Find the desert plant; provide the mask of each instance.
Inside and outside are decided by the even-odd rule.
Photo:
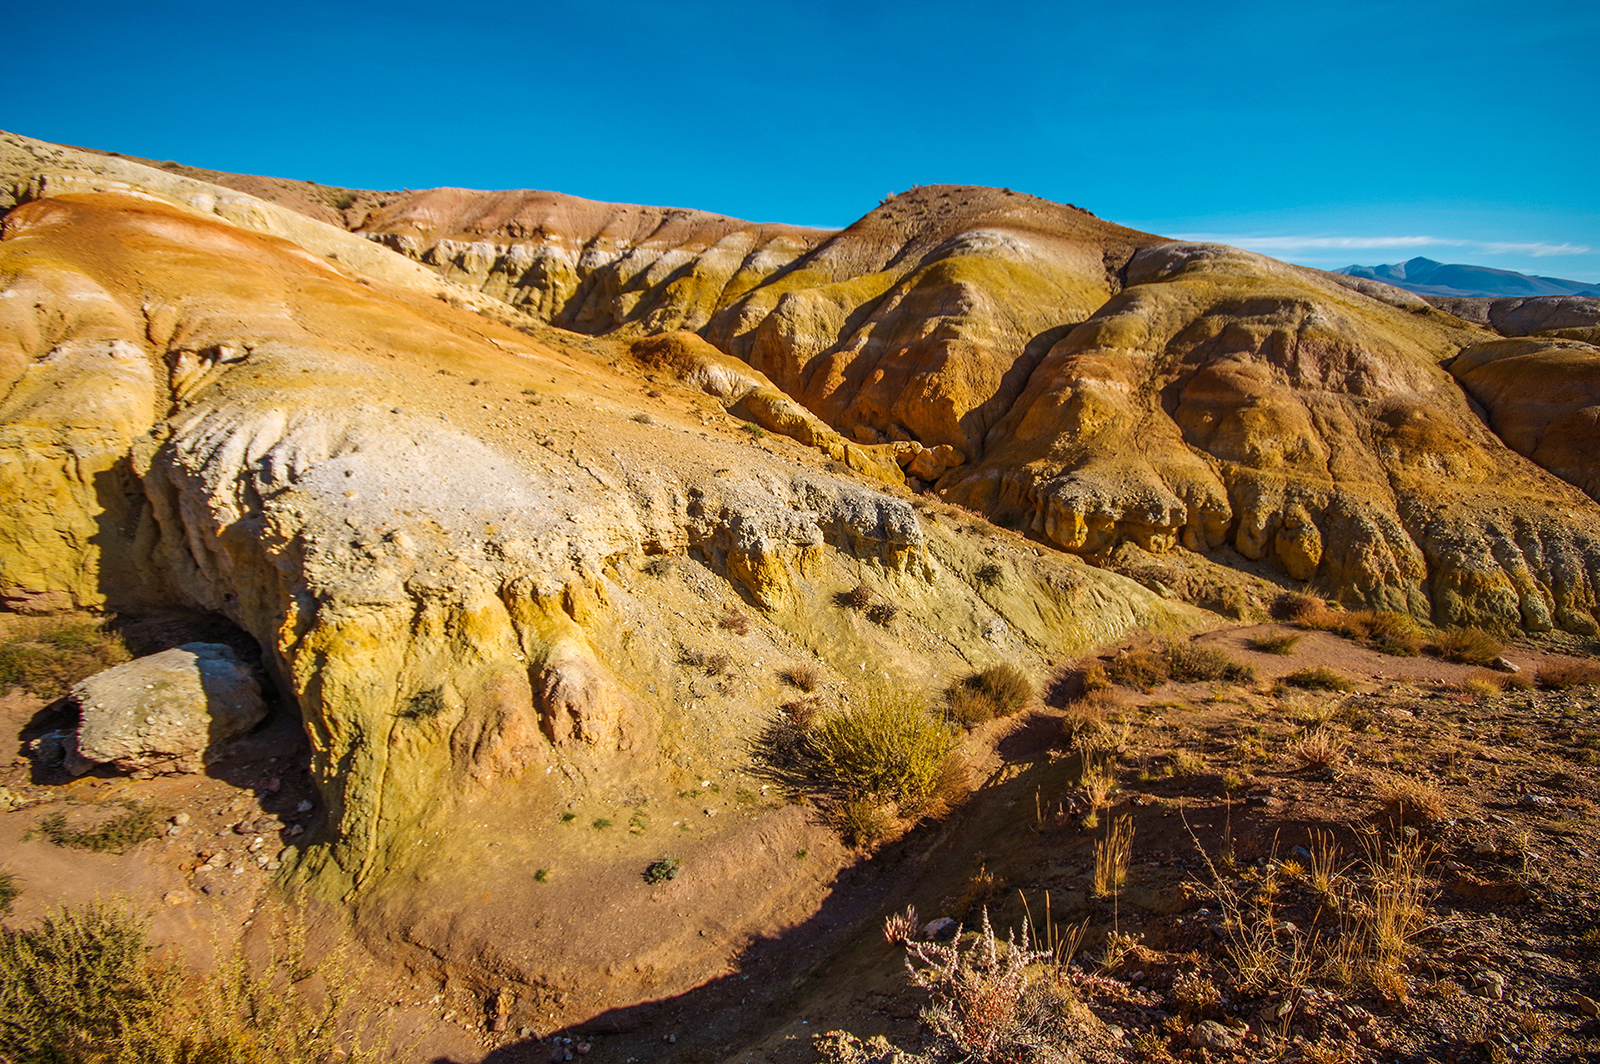
[[[1036,689],[1032,680],[1020,669],[1010,663],[1002,663],[990,667],[970,677],[964,684],[986,696],[994,707],[994,716],[1008,716],[1014,714],[1023,708],[1036,697]]]
[[[744,422],[739,426],[740,430],[744,432],[752,438],[756,440],[763,439],[767,434],[764,428],[752,422]]]
[[[735,607],[726,611],[719,620],[719,627],[733,632],[738,635],[743,636],[748,634],[750,627],[750,618],[741,610]]]
[[[1281,684],[1308,690],[1321,690],[1343,692],[1352,690],[1354,685],[1347,679],[1335,671],[1325,666],[1303,668],[1290,673],[1281,678]]]
[[[1124,815],[1115,817],[1104,836],[1096,839],[1094,848],[1095,862],[1093,892],[1096,897],[1108,897],[1117,892],[1126,881],[1131,860],[1132,844],[1135,831],[1131,816]]]
[[[646,883],[657,884],[673,880],[677,877],[680,867],[680,861],[675,858],[667,858],[663,857],[652,862],[644,869],[642,876]]]
[[[1537,682],[1540,687],[1565,690],[1574,687],[1600,684],[1600,664],[1592,661],[1567,660],[1550,662],[1540,667],[1537,674]]]
[[[875,596],[871,589],[863,583],[859,583],[852,588],[844,592],[839,596],[842,604],[858,611],[864,611],[873,603]]]
[[[1433,638],[1432,644],[1440,656],[1447,660],[1464,664],[1483,666],[1489,666],[1502,655],[1505,648],[1503,643],[1490,633],[1475,627],[1448,627],[1440,630]]]
[[[1343,759],[1346,745],[1336,737],[1334,733],[1323,727],[1315,727],[1290,745],[1290,750],[1305,766],[1321,768],[1337,767]]]
[[[726,672],[732,664],[732,656],[725,652],[715,652],[704,657],[704,667],[708,676],[719,676]]]
[[[974,572],[975,578],[979,584],[988,587],[996,585],[1000,582],[1003,571],[998,564],[990,562],[982,565]]]
[[[1419,826],[1443,818],[1448,808],[1446,797],[1436,784],[1412,776],[1384,775],[1377,782],[1372,792],[1389,819],[1403,825]]]
[[[1270,615],[1276,620],[1299,625],[1309,620],[1316,619],[1327,612],[1326,602],[1311,594],[1286,592],[1278,597],[1271,606]]]
[[[1248,682],[1254,680],[1254,669],[1235,661],[1219,648],[1201,645],[1190,642],[1177,642],[1166,646],[1165,657],[1170,678],[1180,682],[1219,681]]]
[[[1087,751],[1103,749],[1105,739],[1111,734],[1111,716],[1125,707],[1123,701],[1113,690],[1100,689],[1087,694],[1067,705],[1062,721],[1062,738],[1067,747]]]
[[[996,703],[988,694],[967,681],[954,683],[947,691],[945,697],[946,714],[952,722],[970,729],[995,718],[998,714]]]
[[[9,913],[15,900],[21,892],[15,883],[15,878],[12,873],[0,872],[0,915],[4,915]]]
[[[351,992],[360,980],[338,949],[316,964],[306,964],[303,928],[276,937],[289,942],[287,952],[272,951],[263,965],[251,966],[239,955],[226,958],[204,977],[154,959],[143,922],[124,910],[101,905],[49,913],[35,928],[0,932],[0,1059],[36,1064],[239,1064],[264,1060],[279,1064],[321,1064],[334,1058],[359,1064],[373,1064],[387,1056],[350,1038]],[[325,988],[316,996],[304,992],[298,984],[319,973]]]
[[[949,725],[930,714],[922,700],[898,690],[869,691],[854,709],[819,715],[787,749],[772,749],[770,728],[756,750],[762,772],[794,793],[815,796],[846,834],[865,841],[887,830],[896,809],[901,815],[921,816],[938,802],[951,770],[945,761],[956,736]]]
[[[1303,637],[1299,634],[1278,632],[1274,632],[1252,637],[1246,641],[1248,647],[1259,652],[1282,656],[1287,656],[1293,653],[1294,649]]]
[[[880,600],[867,607],[865,614],[871,622],[882,627],[889,627],[899,614],[901,609],[898,604],[884,600]]]
[[[804,692],[812,692],[821,684],[823,677],[822,670],[813,662],[797,662],[786,667],[780,674],[783,681]]]
[[[71,685],[101,670],[130,659],[122,639],[99,624],[78,620],[49,619],[28,625],[11,638],[0,643],[0,695],[18,687],[38,698],[52,699],[64,694]]]
[[[883,934],[885,941],[891,944],[912,942],[916,935],[918,927],[917,915],[914,906],[908,905],[903,911],[892,914],[884,920]]]
[[[1416,656],[1421,650],[1423,639],[1421,630],[1409,615],[1393,611],[1368,611],[1349,612],[1338,619],[1334,629],[1347,638],[1354,639],[1385,653],[1395,656]]]
[[[1165,658],[1148,649],[1133,649],[1117,654],[1105,668],[1107,676],[1114,684],[1149,691],[1168,680],[1168,666]]]
[[[1168,773],[1175,777],[1192,777],[1200,774],[1205,771],[1206,765],[1203,755],[1194,751],[1180,749],[1170,752],[1167,767]]]
[[[1055,1009],[1046,988],[1031,983],[1027,969],[1050,956],[1046,951],[1034,949],[1025,924],[1020,939],[1010,932],[1003,944],[996,938],[986,908],[972,945],[908,942],[906,966],[913,985],[929,990],[933,999],[922,1017],[940,1041],[946,1042],[956,1053],[975,1064],[1014,1059],[1049,1040]]]

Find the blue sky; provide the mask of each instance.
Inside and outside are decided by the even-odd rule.
[[[845,225],[890,192],[940,182],[1002,185],[1085,207],[1108,219],[1169,235],[1223,240],[1324,268],[1425,256],[1600,282],[1600,5],[1590,0],[1530,4],[1409,2],[972,3],[920,2],[504,4],[121,3],[27,4],[8,14],[0,127],[39,138],[200,165],[362,187],[538,187],[601,199],[698,207],[752,219]]]

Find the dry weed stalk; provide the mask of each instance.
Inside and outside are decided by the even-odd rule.
[[[1313,890],[1325,897],[1331,897],[1337,885],[1343,877],[1344,871],[1340,864],[1341,851],[1332,833],[1321,829],[1313,829],[1310,834],[1310,860],[1309,883]]]
[[[1131,815],[1115,817],[1105,837],[1095,840],[1095,867],[1093,892],[1096,897],[1111,897],[1126,881],[1131,860],[1132,844],[1135,831]]]
[[[1370,833],[1364,840],[1368,869],[1368,888],[1352,901],[1356,930],[1362,946],[1363,973],[1377,990],[1402,1001],[1406,997],[1402,971],[1414,939],[1426,926],[1428,896],[1423,882],[1430,850],[1422,839],[1401,837],[1385,848],[1376,833]]]

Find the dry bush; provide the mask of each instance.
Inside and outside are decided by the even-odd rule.
[[[1320,690],[1340,692],[1346,692],[1353,689],[1353,683],[1337,672],[1325,666],[1318,666],[1297,670],[1282,677],[1280,683],[1288,686],[1309,690]]]
[[[731,608],[719,619],[719,627],[731,631],[740,636],[748,635],[750,628],[750,617],[738,608]]]
[[[38,698],[53,700],[65,694],[73,684],[113,665],[128,661],[130,656],[121,638],[100,624],[80,620],[51,618],[22,623],[13,636],[0,643],[0,695],[18,687]]]
[[[1216,1015],[1221,1005],[1221,992],[1213,980],[1198,971],[1181,973],[1174,978],[1171,989],[1171,993],[1179,1014],[1192,1020]]]
[[[1207,766],[1203,756],[1197,752],[1186,750],[1174,750],[1168,756],[1167,771],[1170,776],[1183,778],[1196,776],[1204,772]]]
[[[1410,776],[1385,775],[1376,782],[1372,792],[1389,819],[1399,824],[1420,826],[1443,818],[1448,810],[1447,798],[1436,784]]]
[[[1062,722],[1062,739],[1069,748],[1091,751],[1104,748],[1104,740],[1111,732],[1110,717],[1125,708],[1125,703],[1114,691],[1101,689],[1084,695],[1067,706]]]
[[[866,616],[873,623],[881,627],[889,627],[900,613],[901,608],[898,604],[887,601],[877,601],[866,608]]]
[[[1259,652],[1283,656],[1287,656],[1293,653],[1295,647],[1303,637],[1299,634],[1276,632],[1250,638],[1246,643],[1249,648]]]
[[[989,562],[979,567],[974,573],[975,578],[978,583],[987,587],[994,586],[1001,581],[1003,574],[1001,567],[997,563]]]
[[[1094,848],[1095,862],[1093,893],[1096,897],[1109,897],[1116,893],[1126,882],[1131,859],[1132,846],[1135,830],[1131,816],[1124,815],[1115,817],[1105,836],[1096,839]]]
[[[335,1059],[358,1064],[373,1064],[388,1057],[375,1046],[361,1046],[348,1029],[366,1020],[350,1003],[361,976],[338,950],[315,965],[306,963],[303,929],[291,928],[279,938],[288,940],[287,953],[269,955],[264,966],[252,968],[239,955],[225,960],[205,977],[154,959],[144,923],[124,910],[99,905],[53,912],[31,929],[0,929],[0,1057],[30,1064],[239,1064],[270,1061],[274,1064],[322,1064]],[[313,997],[299,985],[316,975],[324,990]]]
[[[843,603],[849,607],[858,611],[865,611],[873,602],[875,597],[871,589],[866,584],[862,583],[843,593],[840,597]]]
[[[1002,663],[990,667],[977,674],[971,682],[994,702],[998,716],[1009,716],[1017,713],[1037,697],[1036,686],[1024,671],[1009,663]]]
[[[1481,666],[1489,666],[1504,653],[1504,643],[1490,633],[1475,627],[1448,627],[1437,632],[1432,641],[1432,645],[1439,655],[1449,661],[1465,664]]]
[[[1408,615],[1392,611],[1367,611],[1347,613],[1336,630],[1347,638],[1355,639],[1382,652],[1395,656],[1418,656],[1423,644],[1423,633],[1413,618]]]
[[[1310,866],[1308,870],[1308,883],[1317,894],[1330,897],[1344,876],[1344,867],[1341,861],[1341,851],[1332,832],[1314,828],[1310,833],[1308,851],[1311,855]]]
[[[1010,932],[1003,944],[995,936],[986,908],[975,940],[965,948],[959,941],[948,945],[914,942],[907,945],[907,969],[912,983],[931,992],[932,1000],[922,1017],[937,1039],[959,1056],[974,1064],[1025,1059],[1031,1052],[1063,1039],[1064,1008],[1049,983],[1029,979],[1029,969],[1050,956],[1047,951],[1034,949],[1025,924],[1020,939]]]
[[[1403,1001],[1406,995],[1402,972],[1411,953],[1413,941],[1426,925],[1428,896],[1424,883],[1427,860],[1426,844],[1419,838],[1395,840],[1385,849],[1374,835],[1367,839],[1367,881],[1355,904],[1348,905],[1361,948],[1361,971],[1371,985],[1385,996]]]
[[[708,676],[718,676],[723,674],[731,667],[733,659],[727,652],[716,652],[704,657],[704,667]]]
[[[1113,684],[1149,691],[1168,680],[1168,667],[1165,657],[1147,649],[1133,649],[1117,654],[1106,667],[1106,674]]]
[[[1249,666],[1235,661],[1221,649],[1189,642],[1170,643],[1164,651],[1169,678],[1179,682],[1223,681],[1248,684],[1254,680],[1254,670]]]
[[[1535,679],[1524,672],[1501,675],[1501,690],[1506,691],[1528,691],[1533,689],[1536,685]]]
[[[1471,675],[1461,682],[1460,687],[1463,693],[1476,701],[1492,698],[1502,693],[1505,685],[1502,677],[1492,673]]]
[[[991,696],[967,682],[957,682],[948,689],[945,696],[946,714],[952,722],[970,729],[994,719],[998,714],[998,709]]]
[[[934,806],[950,780],[947,755],[956,737],[949,725],[930,714],[921,700],[901,691],[877,690],[867,693],[858,706],[845,711],[817,715],[807,728],[799,729],[787,721],[770,726],[755,745],[759,771],[794,794],[814,797],[847,837],[863,844],[886,836],[899,816],[922,816]]]
[[[1575,687],[1600,684],[1600,663],[1587,660],[1568,660],[1547,663],[1539,668],[1537,675],[1537,682],[1540,687],[1563,690]]]
[[[1342,760],[1347,746],[1326,728],[1316,727],[1290,745],[1290,752],[1306,766],[1323,768],[1336,767]]]
[[[1078,785],[1083,791],[1091,813],[1105,805],[1117,782],[1117,774],[1110,758],[1096,756],[1086,753],[1083,757],[1078,779]]]
[[[1319,618],[1328,611],[1326,603],[1319,597],[1304,593],[1287,592],[1280,595],[1273,603],[1269,612],[1273,619],[1302,626],[1306,621]]]
[[[814,691],[823,681],[823,670],[813,662],[797,662],[786,667],[780,674],[782,680],[795,688],[808,693]]]

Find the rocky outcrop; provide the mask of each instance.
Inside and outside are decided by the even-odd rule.
[[[699,401],[710,386],[742,417],[770,416],[826,450],[833,432],[726,356],[687,362],[652,389],[624,349],[601,345],[596,356],[546,346],[447,302],[354,276],[291,243],[158,199],[114,193],[73,193],[31,200],[8,213],[0,248],[0,366],[4,367],[0,457],[18,500],[44,496],[0,511],[0,571],[14,601],[175,605],[228,618],[255,638],[276,687],[299,706],[327,819],[300,872],[328,889],[370,884],[427,856],[413,844],[449,821],[460,795],[548,769],[579,777],[625,761],[634,776],[662,772],[654,745],[665,728],[676,744],[737,744],[763,721],[758,703],[734,726],[722,706],[664,690],[690,612],[710,628],[732,602],[757,610],[766,625],[838,662],[932,688],[969,661],[1059,652],[1131,627],[1193,624],[1193,615],[1109,574],[1064,575],[1048,564],[987,600],[968,580],[974,548],[930,530],[914,506],[852,477],[821,472],[824,455],[771,449],[725,420],[713,434]],[[939,630],[923,654],[905,654],[894,631],[862,632],[832,596],[862,580],[880,585],[903,605],[907,634]],[[649,574],[648,558],[679,559],[696,574],[692,590]]]
[[[1600,501],[1600,405],[1600,348],[1573,339],[1502,339],[1469,347],[1450,363],[1450,370],[1470,395],[1486,409],[1490,426],[1507,445]]]
[[[1496,300],[1489,304],[1487,314],[1490,325],[1498,332],[1507,337],[1541,336],[1600,344],[1600,297],[1568,296],[1542,296],[1538,297]]]
[[[1149,551],[1231,549],[1248,559],[1268,561],[1292,581],[1312,581],[1347,601],[1453,622],[1594,630],[1595,589],[1600,569],[1600,523],[1595,512],[1547,473],[1524,462],[1484,428],[1439,362],[1453,351],[1457,327],[1385,307],[1260,256],[1220,246],[1174,244],[1140,251],[1127,268],[1127,288],[1050,350],[1013,410],[991,432],[982,463],[958,470],[939,483],[947,497],[1082,554],[1103,555],[1127,540]]]
[[[225,755],[230,741],[250,731],[266,717],[267,709],[253,668],[223,644],[192,643],[118,665],[74,685],[70,697],[80,711],[80,724],[65,760],[68,769],[78,775],[102,763],[135,773],[198,772]]]

